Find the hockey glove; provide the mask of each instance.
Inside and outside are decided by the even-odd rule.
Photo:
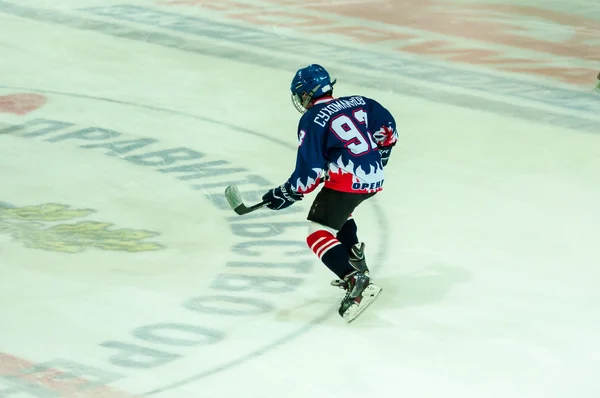
[[[386,166],[389,161],[391,155],[392,147],[394,146],[387,146],[385,147],[379,147],[379,151],[381,155],[382,165],[384,167]]]
[[[303,195],[292,190],[290,182],[289,181],[284,184],[271,190],[262,196],[262,200],[270,202],[266,205],[269,209],[276,210],[280,210],[284,209],[288,207],[297,201],[302,200]]]

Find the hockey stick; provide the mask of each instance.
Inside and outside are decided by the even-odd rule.
[[[238,189],[236,185],[231,185],[226,187],[225,192],[225,196],[227,201],[232,209],[239,215],[244,215],[259,209],[263,207],[269,203],[268,201],[263,201],[252,206],[248,207],[244,204]],[[319,183],[321,183],[328,180],[328,178],[324,176],[320,176]]]
[[[227,201],[232,209],[239,215],[243,215],[254,211],[259,209],[263,207],[269,203],[268,201],[263,201],[257,204],[248,207],[244,204],[238,189],[236,185],[230,185],[225,190],[225,196]]]

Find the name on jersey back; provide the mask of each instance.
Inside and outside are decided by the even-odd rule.
[[[315,123],[322,127],[325,127],[329,121],[332,115],[341,110],[352,108],[362,105],[366,105],[364,98],[359,96],[355,96],[347,99],[338,99],[328,104],[319,111],[314,120],[314,124]]]

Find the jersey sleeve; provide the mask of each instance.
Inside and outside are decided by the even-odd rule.
[[[390,111],[373,99],[364,98],[368,105],[368,110],[369,130],[378,146],[379,147],[387,147],[394,146],[398,140],[398,134],[396,126],[396,122]]]
[[[295,168],[289,180],[292,188],[297,192],[305,194],[313,191],[319,185],[321,176],[327,165],[327,161],[325,157],[325,142],[324,131],[306,117],[303,117],[300,121],[298,128],[298,146],[296,164]]]

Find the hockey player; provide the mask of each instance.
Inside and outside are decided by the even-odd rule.
[[[394,118],[387,109],[374,100],[361,96],[333,98],[333,86],[336,82],[322,66],[314,64],[298,70],[291,83],[292,101],[297,110],[303,114],[299,122],[298,131],[299,144],[295,169],[290,177],[284,184],[269,191],[262,198],[270,209],[281,210],[302,199],[304,195],[316,189],[322,180],[325,185],[315,198],[307,218],[310,222],[307,243],[310,248],[330,270],[340,278],[331,284],[347,291],[339,309],[339,314],[350,323],[380,294],[381,288],[372,283],[364,254],[364,243],[359,243],[357,235],[357,225],[352,216],[353,211],[362,202],[372,197],[383,188],[384,170],[398,137]]]

